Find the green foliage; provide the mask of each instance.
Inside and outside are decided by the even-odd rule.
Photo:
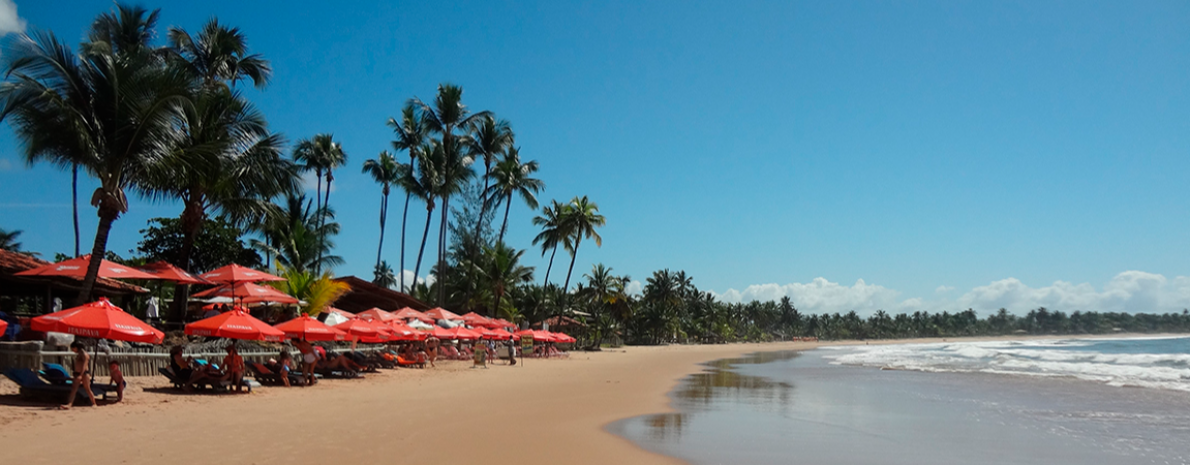
[[[330,306],[343,295],[350,291],[350,286],[345,283],[334,281],[329,273],[318,274],[308,270],[304,271],[286,268],[282,268],[279,274],[287,280],[267,283],[271,286],[287,294],[306,302],[303,311],[310,315],[316,315]]]
[[[343,263],[342,257],[331,254],[334,244],[329,238],[339,233],[339,223],[326,221],[334,218],[333,212],[326,209],[314,209],[304,195],[290,195],[285,198],[285,205],[279,206],[268,215],[260,226],[260,230],[266,241],[252,240],[250,245],[276,259],[282,267],[300,272],[314,271],[339,265]]]
[[[243,232],[222,218],[206,219],[195,240],[194,252],[191,257],[192,272],[203,273],[230,263],[236,263],[254,269],[262,265],[261,255],[246,246],[242,238]],[[184,236],[181,219],[175,218],[154,218],[148,221],[148,227],[139,231],[143,238],[139,243],[136,252],[141,255],[149,262],[163,260],[180,267]]]
[[[14,252],[21,252],[22,243],[17,241],[18,237],[24,232],[20,230],[7,231],[9,230],[0,229],[0,250],[4,250]]]

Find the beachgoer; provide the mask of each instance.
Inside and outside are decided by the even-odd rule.
[[[125,389],[127,384],[120,368],[119,362],[115,360],[109,361],[109,367],[110,383],[116,385],[117,394],[118,396],[116,402],[121,402],[123,399]]]
[[[243,385],[243,378],[245,367],[243,358],[239,355],[234,343],[228,345],[226,349],[227,353],[223,360],[223,367],[225,371],[224,379],[232,381],[235,384],[237,392],[241,392]]]
[[[514,340],[508,341],[509,365],[516,365],[517,361],[516,360],[516,352],[517,348],[516,344]]]
[[[312,345],[307,341],[295,338],[292,343],[302,355],[302,372],[306,385],[312,385],[315,383],[314,372],[318,360],[318,356],[315,352]]]
[[[425,341],[426,351],[428,358],[429,363],[431,367],[436,367],[435,362],[438,356],[438,350],[440,342],[439,339],[431,335]]]
[[[205,370],[194,370],[192,362],[183,356],[183,347],[179,345],[171,348],[170,367],[174,374],[176,379],[182,382],[183,391],[191,391],[191,386],[205,375]]]
[[[284,386],[290,387],[289,376],[288,376],[291,370],[292,358],[288,351],[283,350],[280,354],[278,359],[279,371],[279,376]]]
[[[73,404],[77,392],[82,385],[93,407],[98,405],[91,389],[91,377],[88,368],[90,360],[90,355],[84,350],[84,346],[80,341],[76,341],[70,344],[70,350],[75,353],[73,364],[73,374],[71,390],[66,403],[59,408],[64,409],[69,409]]]

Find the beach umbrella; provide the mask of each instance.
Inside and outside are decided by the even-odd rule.
[[[462,317],[456,314],[442,308],[438,307],[424,313],[429,317],[435,320],[462,320]]]
[[[348,336],[342,331],[331,327],[305,314],[299,317],[274,326],[275,328],[284,332],[287,337],[294,338],[298,338],[309,341],[344,341]]]
[[[160,261],[137,267],[139,271],[153,275],[156,279],[174,282],[179,284],[196,285],[210,285],[211,283],[169,263],[164,261]]]
[[[252,316],[241,309],[236,309],[186,325],[185,334],[198,336],[217,337],[246,340],[275,341],[280,341],[285,337],[285,333]]]
[[[56,263],[48,264],[13,274],[19,276],[53,276],[76,277],[80,278],[85,277],[90,260],[90,254]],[[154,275],[147,273],[106,260],[101,260],[98,277],[126,279],[159,279]]]
[[[321,313],[327,314],[326,315],[322,322],[329,326],[334,326],[356,318],[354,314],[332,307],[329,307]]]
[[[393,313],[375,307],[356,314],[356,317],[385,323],[389,321],[398,319]]]
[[[345,333],[350,337],[354,337],[365,343],[374,343],[383,342],[388,339],[388,334],[384,331],[376,323],[367,320],[356,318],[332,327]]]
[[[425,331],[431,331],[435,326],[418,319],[411,319],[406,323],[409,327],[420,330]]]
[[[164,333],[139,320],[113,304],[107,298],[100,298],[99,301],[33,318],[30,325],[34,331],[67,333],[91,338],[159,344],[163,341]]]
[[[298,304],[300,300],[271,287],[258,285],[250,282],[241,282],[233,285],[229,284],[193,294],[192,296],[198,298],[223,297],[229,297],[242,303],[252,303],[271,302],[285,304]]]
[[[421,332],[401,323],[394,322],[389,325],[392,332],[390,340],[401,341],[418,341],[423,340],[427,337],[427,333]]]
[[[455,328],[445,330],[446,337],[444,339],[472,340],[481,339],[482,334],[472,330],[462,327],[457,327]]]
[[[474,312],[470,312],[461,316],[462,320],[468,325],[475,327],[476,326],[486,326],[492,324],[492,320],[488,318],[478,314]]]
[[[508,340],[513,338],[513,334],[508,332],[503,329],[496,329],[486,330],[486,334],[490,334],[492,339],[501,340]]]
[[[452,339],[453,337],[452,333],[448,332],[451,330],[435,326],[428,332],[435,337],[441,339]]]
[[[423,313],[408,307],[405,307],[393,313],[396,318],[404,320],[409,320],[414,319],[428,323],[434,323],[435,319]]]
[[[527,334],[532,336],[535,342],[555,342],[558,340],[547,331],[535,330],[523,330],[514,333],[518,338]]]
[[[246,282],[255,282],[284,281],[287,279],[267,273],[238,265],[233,263],[206,273],[202,274],[200,278],[213,283],[226,283],[230,284]]]
[[[2,338],[7,329],[8,325],[8,323],[2,320],[0,320],[0,338]]]

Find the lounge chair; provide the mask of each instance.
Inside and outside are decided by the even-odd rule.
[[[42,378],[43,378],[51,384],[60,385],[69,385],[72,380],[72,378],[62,365],[53,363],[42,363],[43,368],[40,372]]]
[[[402,356],[398,356],[397,361],[398,365],[402,367],[410,367],[425,368],[425,361],[421,361],[416,359],[412,359],[406,358]]]
[[[64,402],[69,395],[72,386],[65,384],[51,384],[40,378],[37,372],[24,368],[13,368],[5,371],[4,375],[20,387],[19,391],[22,396],[37,398],[53,399],[57,402]],[[96,397],[107,401],[109,391],[114,392],[114,388],[107,385],[92,383],[91,390]],[[76,403],[88,398],[84,393],[76,396]]]
[[[316,367],[314,371],[315,375],[327,379],[362,379],[363,375],[357,371],[345,370],[329,369],[318,367]]]
[[[176,377],[171,368],[159,368],[158,372],[169,379],[174,388],[182,389],[187,384],[193,384],[194,387],[201,389],[205,387],[209,387],[215,390],[226,390],[234,385],[230,380],[224,380],[207,377],[203,377],[192,383],[188,383],[188,380],[182,380]]]
[[[263,385],[270,385],[279,386],[284,384],[281,380],[279,373],[271,369],[267,365],[257,362],[249,362],[245,364],[252,373],[254,378]],[[290,385],[292,386],[304,384],[304,379],[301,374],[290,371],[288,375]]]

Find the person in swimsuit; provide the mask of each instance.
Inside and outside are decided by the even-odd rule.
[[[243,387],[243,377],[245,369],[244,359],[238,353],[234,344],[228,344],[226,349],[227,353],[223,360],[223,366],[225,370],[224,379],[232,381],[235,384],[237,392],[241,392]]]
[[[117,394],[118,396],[116,402],[122,402],[127,383],[124,378],[118,361],[113,360],[109,362],[109,367],[110,383],[116,385]]]
[[[84,346],[80,341],[75,341],[70,346],[70,350],[75,353],[73,364],[73,376],[71,390],[66,403],[59,407],[64,410],[71,408],[78,390],[82,386],[90,400],[92,406],[98,406],[94,394],[91,389],[91,378],[88,367],[90,360],[90,355],[84,350]]]
[[[192,385],[206,375],[205,370],[194,370],[190,361],[183,356],[183,347],[178,345],[171,348],[170,355],[170,368],[173,372],[176,379],[182,382],[183,390],[188,392],[192,390]]]
[[[433,336],[430,336],[425,340],[426,350],[429,362],[431,367],[436,367],[435,362],[438,356],[439,339]]]
[[[313,385],[315,382],[314,372],[318,361],[318,357],[311,344],[307,341],[295,338],[292,342],[295,347],[302,354],[302,372],[306,385]]]
[[[280,353],[278,362],[279,366],[279,376],[284,386],[290,387],[289,376],[288,376],[291,368],[292,358],[288,351],[283,351]]]

